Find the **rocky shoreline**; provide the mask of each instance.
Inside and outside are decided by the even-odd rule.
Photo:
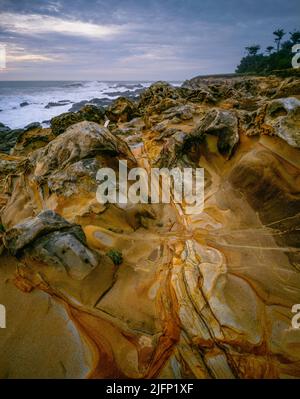
[[[300,301],[299,234],[300,196],[300,80],[298,76],[286,77],[275,76],[261,77],[221,76],[190,79],[179,88],[161,81],[140,92],[137,98],[120,97],[104,107],[96,103],[83,103],[52,119],[48,129],[36,123],[15,131],[0,124],[0,212],[1,220],[0,301],[14,317],[9,319],[10,327],[1,331],[0,355],[0,378],[28,378],[32,377],[79,378],[291,378],[300,377],[300,332],[291,328],[292,306]],[[173,204],[141,204],[121,207],[114,204],[100,205],[96,199],[96,173],[100,167],[110,167],[116,170],[120,159],[127,159],[129,167],[203,167],[205,171],[205,209],[200,215],[187,215],[184,208]]]

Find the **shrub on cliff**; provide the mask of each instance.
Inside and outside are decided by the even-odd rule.
[[[254,45],[246,47],[247,55],[241,59],[240,63],[236,69],[236,73],[269,73],[275,70],[279,70],[291,68],[291,63],[293,55],[292,48],[294,44],[300,43],[300,31],[289,32],[290,38],[281,44],[282,39],[286,33],[282,29],[278,29],[272,33],[275,35],[275,42],[277,51],[274,51],[274,46],[268,46],[266,49],[266,54],[258,53],[260,49],[260,45]]]

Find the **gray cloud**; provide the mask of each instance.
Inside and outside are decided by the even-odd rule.
[[[0,0],[0,42],[8,45],[8,69],[0,74],[0,79],[100,79],[145,79],[149,80],[164,79],[184,79],[198,74],[232,72],[243,54],[244,47],[253,43],[260,43],[263,48],[272,42],[272,31],[279,26],[288,31],[298,27],[299,1],[284,2],[276,0],[245,1],[229,0],[225,1],[195,0],[168,0],[162,1],[152,0],[90,0],[57,1],[17,0]]]

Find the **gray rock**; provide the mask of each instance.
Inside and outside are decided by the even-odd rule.
[[[87,248],[85,236],[81,226],[70,223],[54,212],[49,210],[42,212],[34,218],[29,218],[5,232],[4,239],[4,244],[11,254],[16,255],[20,255],[27,254],[32,258],[40,262],[46,263],[48,266],[63,269],[74,279],[81,280],[87,276],[99,263],[99,255],[95,252]]]
[[[164,112],[167,118],[173,118],[175,117],[179,119],[180,120],[184,120],[182,121],[188,120],[193,118],[193,115],[195,111],[193,106],[186,104],[188,105],[182,105],[170,108]]]
[[[28,131],[33,129],[42,128],[42,125],[38,122],[33,122],[24,127],[24,132],[28,132]]]
[[[57,269],[65,270],[72,279],[78,280],[82,280],[92,272],[99,264],[100,256],[94,251],[90,250],[80,238],[79,234],[84,234],[79,225],[71,228],[67,231],[56,231],[39,238],[35,241],[34,245],[25,249],[25,253],[37,261],[45,263],[49,266]]]
[[[221,154],[226,155],[230,157],[239,142],[238,125],[238,121],[235,112],[228,110],[216,109],[209,110],[191,136],[191,138],[198,137],[202,139],[206,134],[214,135],[218,137],[218,149]]]
[[[43,235],[58,230],[65,229],[71,226],[67,221],[58,215],[54,212],[49,210],[50,211],[45,211],[39,214],[37,217],[28,219],[21,223],[8,230],[5,235],[4,240],[5,245],[9,250],[11,254],[15,255],[26,246],[35,240],[38,236]]]
[[[113,100],[104,98],[105,99],[101,99],[95,98],[91,100],[84,100],[74,104],[72,106],[68,111],[71,112],[77,112],[81,110],[85,105],[95,105],[101,107],[105,107],[111,104]]]
[[[61,100],[57,102],[50,102],[43,108],[48,109],[55,107],[63,106],[73,103],[69,100]]]
[[[18,139],[19,135],[23,133],[23,129],[20,129],[12,130],[6,126],[3,125],[2,128],[0,125],[0,152],[9,153],[10,153],[10,151],[15,145]]]
[[[41,123],[35,122],[28,125],[23,129],[16,129],[12,130],[8,127],[0,123],[0,152],[9,153],[16,144],[19,139],[21,135],[32,129],[39,128],[43,127],[39,124]]]
[[[293,97],[284,98],[275,100],[268,103],[266,110],[265,123],[273,128],[273,133],[287,142],[292,147],[300,148],[300,101]]]

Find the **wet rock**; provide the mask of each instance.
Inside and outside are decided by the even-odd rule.
[[[142,89],[137,89],[133,91],[129,90],[125,91],[107,92],[105,92],[102,94],[111,97],[124,97],[130,99],[134,99],[144,90]]]
[[[30,104],[26,101],[21,103],[20,102],[20,107],[25,107],[29,105]]]
[[[69,110],[68,108],[68,112],[76,112],[80,110],[81,108],[87,104],[91,104],[92,103],[87,100],[83,100],[81,101],[76,103],[75,102]]]
[[[7,126],[2,123],[0,123],[0,133],[5,132],[3,133],[10,131],[11,129]]]
[[[55,107],[64,106],[65,106],[73,102],[69,100],[61,100],[57,102],[50,102],[43,108],[48,109]]]
[[[117,88],[121,87],[121,88],[125,87],[129,89],[139,89],[143,88],[143,85],[139,83],[118,83],[114,86]]]
[[[38,122],[35,122],[31,123],[24,127],[24,132],[27,132],[33,129],[35,129],[42,128],[41,124]]]
[[[71,112],[76,112],[80,110],[86,105],[95,105],[100,107],[104,107],[109,105],[111,104],[113,100],[109,99],[101,99],[95,98],[91,100],[84,100],[74,104],[72,106],[68,111]]]
[[[12,130],[5,126],[0,127],[0,151],[7,153],[17,154],[18,150],[14,153],[14,148],[18,143],[18,149],[22,152],[23,147],[21,143],[25,140],[26,142],[26,137],[31,137],[33,131],[41,130],[41,125],[37,122],[33,122],[22,129],[18,129]],[[42,133],[41,138],[41,142],[45,141]]]
[[[18,137],[23,131],[22,129],[18,129],[12,130],[6,126],[2,125],[4,126],[0,126],[0,152],[9,153],[10,153],[10,151],[15,145],[17,141]]]

